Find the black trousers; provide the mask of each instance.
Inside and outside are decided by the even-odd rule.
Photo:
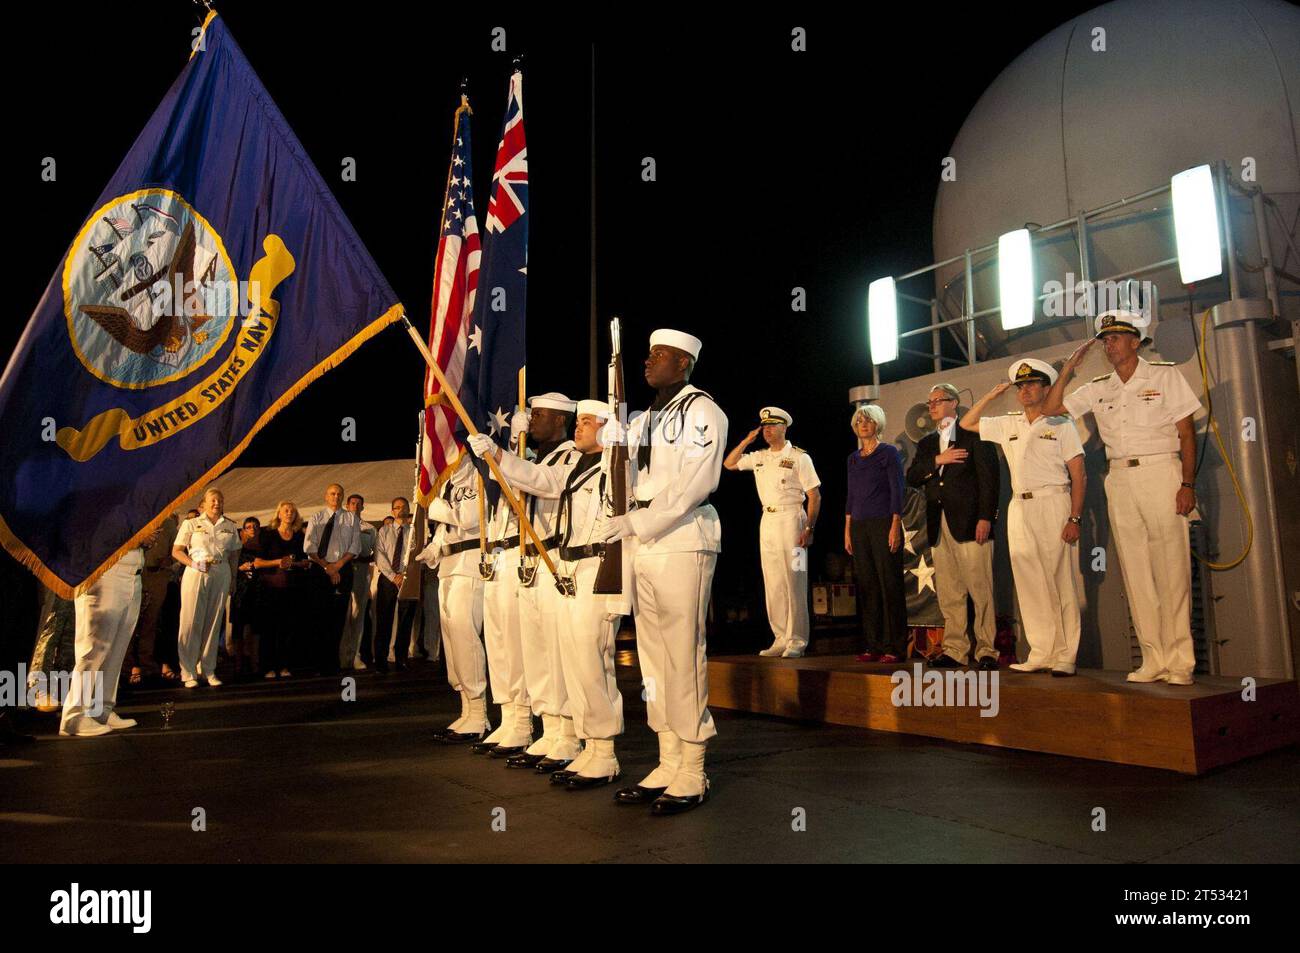
[[[373,638],[373,665],[382,670],[386,668],[392,632],[395,610],[397,615],[396,643],[393,647],[396,664],[404,664],[407,660],[411,629],[415,621],[419,603],[409,600],[401,602],[398,598],[398,589],[386,576],[380,575],[376,595],[376,620]]]
[[[904,582],[904,551],[901,545],[897,553],[889,552],[888,537],[892,518],[871,518],[850,521],[850,539],[854,550],[853,560],[859,620],[866,639],[867,651],[903,657],[907,642],[907,615]]]
[[[325,674],[339,673],[339,653],[343,628],[346,623],[350,605],[351,591],[354,570],[350,562],[339,571],[340,581],[336,584],[331,583],[325,571],[318,566],[312,566],[312,575],[316,586],[317,622],[308,650],[307,666]]]
[[[285,586],[275,587],[268,585],[261,589],[259,610],[257,614],[256,630],[258,634],[258,665],[263,672],[296,667],[300,660],[299,653],[302,629],[301,616],[303,605],[303,586],[291,583]]]

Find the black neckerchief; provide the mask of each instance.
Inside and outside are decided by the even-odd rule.
[[[567,545],[570,539],[572,523],[573,494],[587,479],[583,474],[589,474],[593,468],[599,465],[603,455],[603,450],[590,453],[582,454],[567,478],[565,488],[561,495],[556,528],[558,534],[562,531],[562,545]]]
[[[642,441],[638,449],[637,465],[638,469],[647,470],[650,465],[652,454],[652,434],[657,422],[657,414],[661,411],[688,385],[688,381],[682,380],[658,389],[654,400],[649,410],[649,419],[645,429],[642,434]]]

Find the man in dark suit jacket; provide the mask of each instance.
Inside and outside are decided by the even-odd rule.
[[[974,601],[977,665],[982,670],[996,670],[998,654],[993,642],[996,630],[992,581],[992,526],[997,510],[999,494],[999,468],[994,445],[957,426],[958,391],[952,384],[942,383],[931,389],[927,408],[938,429],[920,440],[915,458],[906,475],[907,484],[925,490],[927,511],[927,532],[932,548],[937,598],[944,617],[944,653],[930,663],[937,667],[957,667],[967,664],[970,644],[967,634],[967,595]]]

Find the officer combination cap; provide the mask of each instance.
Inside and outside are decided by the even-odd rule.
[[[1036,381],[1049,385],[1054,384],[1058,376],[1056,370],[1049,364],[1041,360],[1025,358],[1013,363],[1010,367],[1008,373],[1009,380],[1016,385]]]
[[[604,401],[593,399],[585,399],[577,402],[576,407],[576,412],[579,416],[584,415],[590,415],[602,419],[608,419],[609,415],[609,404]]]
[[[673,347],[689,354],[693,360],[697,360],[703,343],[694,336],[683,332],[670,329],[660,329],[653,332],[650,337],[650,347],[661,345]]]
[[[760,424],[764,425],[775,424],[785,424],[788,428],[792,423],[792,418],[790,414],[779,407],[772,406],[768,406],[760,409]]]
[[[533,409],[542,408],[554,410],[564,413],[574,414],[577,406],[576,402],[571,400],[561,393],[557,392],[548,392],[528,399],[529,407]]]

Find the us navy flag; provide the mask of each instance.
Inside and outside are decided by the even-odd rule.
[[[505,445],[510,415],[519,402],[520,377],[525,365],[526,294],[528,223],[528,170],[522,99],[523,72],[516,70],[511,77],[506,112],[493,175],[478,285],[475,318],[460,397],[474,425]],[[488,490],[495,490],[495,484],[489,481]]]
[[[4,458],[0,476],[0,542],[50,587],[67,598],[84,589],[182,502],[229,466],[257,432],[300,391],[401,315],[400,303],[220,18],[210,13],[189,60],[74,237],[0,379],[0,433],[4,433]]]

